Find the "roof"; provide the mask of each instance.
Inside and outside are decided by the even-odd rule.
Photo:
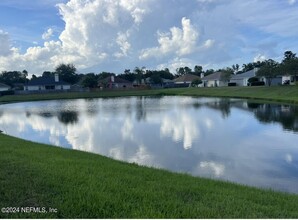
[[[234,74],[231,78],[231,80],[237,80],[241,79],[254,77],[256,76],[255,71],[256,70],[251,70],[244,73],[235,75]]]
[[[190,74],[186,74],[184,75],[183,75],[175,79],[174,78],[174,82],[192,82],[193,80],[200,79],[200,77],[196,75]]]
[[[133,83],[129,81],[118,77],[114,76],[114,82],[112,83],[120,83],[131,84]],[[111,83],[112,81],[112,76],[109,76],[103,79],[98,81],[100,83]]]
[[[0,87],[3,88],[10,88],[10,86],[3,83],[0,83]]]
[[[202,78],[202,80],[206,81],[211,80],[221,80],[222,74],[225,74],[222,72],[215,72],[215,73],[208,75]]]
[[[165,83],[170,83],[174,81],[170,79],[169,79],[161,78],[162,82]],[[145,80],[145,81],[150,83],[151,81],[151,77],[147,77]]]
[[[50,85],[70,85],[70,84],[62,80],[60,80],[57,82],[55,82],[55,77],[52,77],[48,76],[46,77],[39,77],[35,79],[31,79],[28,83],[27,85],[30,86],[36,86],[45,85],[43,86]]]

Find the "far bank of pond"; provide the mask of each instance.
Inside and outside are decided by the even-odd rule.
[[[0,97],[0,103],[2,103],[32,101],[48,100],[67,99],[90,98],[113,97],[141,96],[176,95],[194,96],[211,97],[229,97],[238,98],[255,99],[271,101],[278,102],[282,102],[298,104],[298,86],[278,86],[266,87],[261,87],[227,87],[205,88],[181,88],[169,89],[147,90],[123,90],[91,92],[79,93],[64,93],[42,94],[22,95],[18,95],[4,96]]]

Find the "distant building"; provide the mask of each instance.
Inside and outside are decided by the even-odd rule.
[[[8,91],[11,87],[3,83],[0,83],[0,91]]]
[[[144,83],[147,85],[148,85],[152,88],[156,89],[161,88],[170,88],[174,87],[174,81],[169,79],[161,78],[161,82],[159,83],[154,83],[152,79],[150,78],[152,77],[147,77],[149,78],[144,79]]]
[[[174,80],[175,87],[190,87],[192,82],[195,80],[200,79],[200,77],[196,75],[190,74],[185,74],[175,79]]]
[[[282,77],[282,84],[289,85],[295,85],[295,84],[298,80],[298,76],[289,75],[285,75],[283,76]]]
[[[216,72],[202,78],[202,80],[204,87],[216,87],[227,86],[228,84],[228,80],[224,79],[224,72]]]
[[[248,80],[253,77],[256,77],[256,74],[258,70],[256,67],[255,69],[245,72],[241,74],[232,75],[232,77],[230,79],[230,83],[236,83],[236,86],[248,86],[249,83]]]
[[[131,88],[133,87],[133,83],[124,79],[114,76],[109,76],[103,79],[98,81],[98,83],[99,87],[104,88],[111,88],[109,89],[116,88]]]
[[[59,75],[58,74],[54,74],[56,75],[52,77],[51,76],[41,77],[37,77],[39,78],[32,79],[24,86],[24,90],[29,91],[55,91],[70,90],[70,84],[65,82],[64,81],[59,79]]]

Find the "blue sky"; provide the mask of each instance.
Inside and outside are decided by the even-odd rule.
[[[168,68],[174,72],[177,67],[188,66],[192,68],[196,65],[202,65],[204,69],[214,68],[214,69],[227,67],[237,63],[241,64],[270,58],[280,61],[285,50],[291,50],[298,53],[298,2],[294,0],[251,0],[247,1],[233,0],[116,0],[33,0],[29,1],[21,0],[0,0],[0,71],[9,70],[27,70],[32,74],[40,75],[45,70],[52,70],[61,63],[73,63],[81,73],[108,71],[121,73],[126,69],[133,69],[137,66],[152,69],[159,69]]]

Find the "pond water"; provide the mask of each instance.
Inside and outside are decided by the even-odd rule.
[[[103,155],[119,160],[186,173],[196,176],[226,180],[243,184],[282,191],[298,193],[298,106],[255,103],[246,100],[232,99],[179,97],[132,97],[128,98],[89,99],[32,102],[0,105],[0,130],[7,134],[25,139]]]

